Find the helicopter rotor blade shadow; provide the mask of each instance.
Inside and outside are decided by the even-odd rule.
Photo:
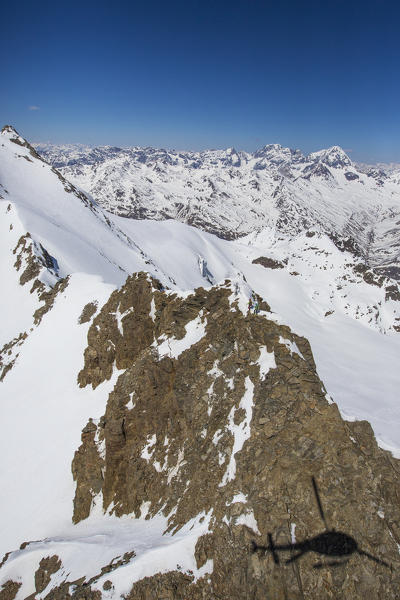
[[[272,534],[270,533],[268,533],[269,550],[271,551],[273,559],[275,564],[280,564],[280,560],[278,555],[277,555],[274,543],[272,538]]]
[[[325,527],[328,531],[329,528],[328,525],[323,509],[318,489],[316,481],[313,475],[312,477],[312,481],[313,487],[317,502],[321,518],[323,520]]]

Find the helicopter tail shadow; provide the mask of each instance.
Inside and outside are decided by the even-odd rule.
[[[392,570],[392,565],[390,565],[386,562],[372,555],[365,551],[358,549],[358,554],[362,556],[364,556],[375,562]]]
[[[319,562],[314,565],[313,564],[313,569],[320,569],[330,567],[334,567],[343,566],[344,562],[345,561],[341,561],[337,560],[338,561],[324,562]]]

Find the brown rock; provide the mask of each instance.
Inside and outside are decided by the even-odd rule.
[[[77,522],[88,517],[92,506],[93,498],[101,491],[103,483],[103,477],[104,461],[99,450],[99,444],[98,429],[91,419],[81,433],[82,444],[75,454],[72,464],[72,471],[73,477],[77,484],[74,502],[73,522]]]
[[[61,561],[58,556],[54,555],[53,556],[44,558],[39,562],[39,567],[35,573],[35,587],[37,594],[45,590],[49,583],[51,578],[51,575],[56,572],[61,568]]]
[[[110,375],[114,360],[125,369],[109,398],[104,418],[105,474],[102,489],[105,509],[113,502],[116,515],[135,513],[139,517],[141,503],[150,501],[150,516],[162,509],[166,515],[176,508],[169,520],[169,531],[175,531],[200,513],[212,513],[209,534],[200,538],[195,549],[198,568],[212,559],[214,571],[196,583],[179,571],[147,578],[135,584],[129,598],[308,598],[364,598],[367,588],[373,597],[398,598],[399,576],[379,560],[395,565],[399,563],[398,553],[400,476],[398,462],[376,445],[370,425],[343,423],[336,406],[327,404],[324,386],[319,379],[309,343],[286,328],[257,315],[244,315],[228,301],[232,293],[229,284],[206,291],[201,288],[185,299],[160,291],[146,275],[136,275],[111,297],[90,328],[84,366],[79,382],[96,385]],[[285,564],[295,551],[282,551],[280,565],[275,565],[270,552],[251,552],[252,542],[266,547],[270,531],[276,544],[287,545],[295,534],[297,540],[313,540],[324,531],[313,489],[311,477],[316,477],[329,526],[350,536],[361,550],[377,557],[377,562],[355,553],[337,567],[313,567],[330,559],[308,550],[295,562]],[[187,323],[200,315],[205,325],[205,336],[176,358],[158,356],[157,341],[182,339]],[[249,437],[234,457],[236,476],[226,476],[235,442],[234,428],[244,430],[249,425]],[[276,367],[261,378],[257,361],[262,347],[274,354]],[[281,337],[296,342],[303,358],[278,342]],[[121,306],[123,334],[119,332],[114,313]],[[253,386],[253,403],[250,420],[249,406],[243,400]],[[157,308],[154,322],[148,317],[152,300]],[[231,503],[238,491],[245,495],[247,501]],[[250,515],[254,517],[261,535],[252,530]],[[145,322],[136,328],[138,314]]]
[[[11,580],[7,580],[2,586],[0,590],[0,600],[14,600],[18,592],[18,591],[22,584]]]
[[[268,257],[258,257],[251,262],[254,264],[259,264],[266,268],[275,269],[282,269],[286,266],[284,262]]]
[[[86,304],[82,311],[82,312],[79,319],[79,324],[83,324],[90,321],[92,317],[97,311],[97,302],[92,302],[87,304]]]

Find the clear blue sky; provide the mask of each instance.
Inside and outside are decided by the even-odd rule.
[[[0,49],[1,76],[0,91],[0,122],[12,124],[31,141],[78,142],[91,144],[146,145],[185,149],[232,147],[253,150],[267,143],[277,143],[310,151],[337,144],[349,151],[353,159],[371,161],[400,161],[400,4],[397,0],[239,1],[224,2],[217,0],[126,1],[122,0],[66,2],[21,0],[2,3]]]

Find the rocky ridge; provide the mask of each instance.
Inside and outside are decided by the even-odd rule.
[[[28,330],[21,332],[11,340],[5,343],[0,350],[0,382],[7,374],[11,370],[17,359],[22,345],[34,327],[39,325],[43,317],[51,308],[58,293],[63,292],[68,284],[68,277],[63,278],[59,277],[57,260],[40,244],[36,243],[28,232],[20,237],[13,251],[15,258],[14,268],[18,273],[20,286],[30,285],[29,293],[37,299],[37,307],[32,316],[32,323]],[[7,213],[12,213],[12,207],[8,204]]]
[[[317,375],[309,343],[278,322],[262,298],[259,315],[247,310],[246,294],[230,282],[184,295],[167,290],[146,273],[132,275],[121,289],[114,291],[91,323],[82,371],[78,374],[79,385],[97,387],[117,370],[119,375],[101,419],[90,419],[82,433],[82,443],[73,460],[72,470],[76,485],[73,520],[81,523],[101,504],[105,514],[146,519],[149,525],[161,514],[165,515],[168,533],[177,536],[190,523],[203,525],[194,547],[196,573],[181,569],[179,563],[165,572],[136,580],[135,569],[141,551],[132,538],[130,553],[115,569],[106,565],[96,577],[72,581],[62,568],[64,548],[54,540],[29,544],[5,558],[2,568],[6,581],[2,600],[11,598],[19,583],[6,576],[15,561],[34,551],[43,554],[35,576],[37,594],[48,600],[75,598],[120,598],[119,578],[132,579],[124,597],[131,599],[272,598],[292,599],[385,597],[398,599],[400,473],[399,462],[377,446],[368,422],[344,422]],[[277,565],[267,547],[269,532],[275,543],[283,545],[316,538],[324,529],[312,487],[312,476],[317,480],[329,530],[343,531],[356,542],[356,548],[373,556],[339,553],[333,566],[327,557],[307,549],[294,561],[294,549],[282,551]],[[49,564],[60,576],[49,580]]]

